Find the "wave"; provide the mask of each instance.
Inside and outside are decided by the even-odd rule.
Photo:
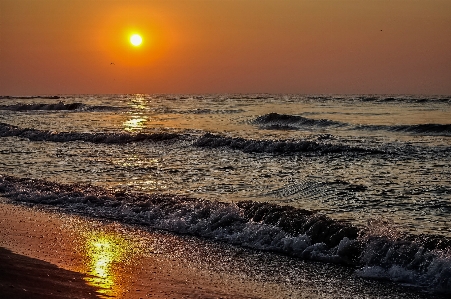
[[[442,236],[395,234],[390,229],[382,230],[384,223],[370,223],[369,228],[357,227],[351,224],[334,220],[324,215],[307,210],[286,206],[248,201],[228,203],[167,194],[147,194],[110,190],[88,185],[70,184],[59,184],[54,182],[0,175],[0,195],[14,202],[51,207],[65,212],[112,220],[211,239],[258,250],[270,251],[302,259],[341,264],[355,267],[359,276],[407,283],[436,292],[451,294],[451,239]]]
[[[222,100],[258,100],[256,101],[265,100],[278,100],[282,99],[289,102],[312,101],[316,102],[323,101],[327,102],[328,101],[365,102],[388,103],[394,103],[398,102],[403,103],[451,103],[451,99],[450,95],[421,96],[415,95],[288,95],[266,94],[235,94],[213,95],[177,95],[163,94],[161,95],[152,95],[152,97],[165,100],[203,100],[207,99]],[[67,98],[64,96],[53,95],[33,96],[12,96],[0,95],[0,99],[19,99],[23,100],[32,99],[60,99]]]
[[[67,132],[56,132],[25,128],[20,128],[16,126],[0,123],[0,137],[17,137],[26,138],[32,141],[68,142],[73,141],[82,141],[95,143],[116,144],[122,144],[135,142],[152,141],[162,141],[175,139],[181,136],[179,134],[167,133],[159,133],[147,134],[141,133],[137,134],[123,133],[89,133]]]
[[[37,104],[24,104],[4,105],[0,105],[0,110],[21,111],[33,111],[37,110],[52,111],[76,111],[74,110],[81,111],[95,111],[112,110],[116,110],[119,108],[108,106],[94,106],[86,105],[82,103],[70,103],[66,104],[62,102],[58,102],[60,103],[52,104],[39,103]]]
[[[414,134],[433,135],[451,136],[451,124],[426,124],[404,125],[395,125],[391,126],[385,125],[362,125],[354,126],[350,124],[326,119],[313,119],[300,116],[274,113],[271,113],[256,117],[251,123],[256,124],[265,129],[287,130],[291,129],[295,130],[309,128],[342,127],[353,130],[381,130],[395,132],[402,132]]]
[[[297,141],[279,140],[257,140],[222,136],[209,133],[206,133],[194,140],[193,145],[198,147],[211,148],[227,147],[234,150],[240,150],[247,153],[295,154],[300,153],[328,154],[329,153],[361,153],[376,154],[385,153],[385,151],[370,148],[356,147],[338,144],[331,144],[314,141],[301,140]],[[0,123],[0,137],[15,137],[26,138],[31,141],[67,142],[74,141],[80,141],[96,143],[115,144],[123,144],[135,142],[152,141],[161,141],[177,139],[183,139],[185,135],[174,133],[156,133],[148,134],[142,133],[134,134],[122,132],[123,133],[89,133],[67,132],[55,132],[26,128],[22,128],[4,123]]]
[[[450,95],[419,96],[417,95],[253,95],[242,95],[230,97],[234,99],[269,100],[274,99],[280,100],[281,98],[285,101],[290,102],[329,102],[338,101],[347,103],[360,102],[371,102],[384,104],[385,103],[389,104],[394,103],[408,103],[417,104],[428,103],[451,104],[451,99]]]
[[[325,119],[314,119],[306,118],[301,116],[281,114],[275,113],[271,113],[261,116],[257,117],[252,123],[257,124],[265,128],[276,129],[287,129],[291,128],[298,129],[296,128],[315,127],[328,127],[332,126],[336,127],[345,125],[342,123]]]
[[[290,95],[284,94],[225,94],[223,95],[201,95],[193,96],[195,95],[185,96],[181,95],[177,96],[172,96],[162,95],[162,97],[176,100],[185,99],[194,99],[201,100],[205,99],[238,100],[251,100],[262,101],[275,100],[279,102],[282,99],[289,102],[312,102],[310,101],[319,102],[337,101],[354,102],[365,102],[388,103],[447,103],[451,104],[451,95],[433,95],[429,96],[413,95],[373,95],[369,94],[355,95],[329,95],[331,94],[323,95],[320,94],[316,95],[298,95],[294,94]]]
[[[172,108],[165,107],[161,108],[151,108],[152,111],[155,112],[162,114],[199,114],[197,115],[204,114],[232,114],[241,113],[245,111],[242,109],[212,109],[208,108],[186,109],[188,110],[182,109],[178,109]]]
[[[245,111],[242,109],[217,109],[201,108],[197,108],[199,109],[195,109],[183,111],[179,111],[178,113],[189,114],[230,114],[241,113]]]
[[[201,147],[215,148],[222,147],[227,147],[236,150],[240,150],[244,152],[257,153],[291,154],[300,153],[315,153],[319,154],[338,153],[361,153],[378,154],[385,153],[385,151],[377,149],[350,146],[341,144],[321,143],[316,141],[302,140],[293,141],[287,140],[257,140],[234,137],[229,137],[207,133],[197,139],[194,145]]]
[[[410,103],[415,104],[420,103],[434,103],[451,104],[451,99],[450,95],[433,95],[429,96],[413,95],[325,95],[323,96],[305,96],[304,98],[308,100],[321,101],[344,101],[349,103],[356,102],[371,102],[384,104],[385,103],[389,104],[394,103]]]
[[[354,99],[356,99],[365,102],[391,103],[397,103],[395,102],[403,103],[401,102],[408,103],[451,103],[451,98],[448,96],[432,96],[426,97],[408,96],[402,95],[404,96],[359,96]]]
[[[0,99],[60,99],[63,97],[54,95],[55,96],[0,96]]]
[[[414,134],[437,135],[447,136],[451,136],[451,124],[418,124],[414,125],[396,125],[392,126],[376,125],[372,125],[358,126],[357,129],[364,130],[383,130],[395,132],[402,132]]]

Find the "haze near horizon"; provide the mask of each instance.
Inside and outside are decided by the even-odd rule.
[[[0,0],[0,95],[75,94],[152,93],[291,93],[314,94],[451,94],[451,1],[444,0],[380,1],[349,0],[345,1],[328,0],[320,1],[296,0],[220,0],[114,1]],[[138,43],[133,45],[130,38],[134,35],[139,36]]]

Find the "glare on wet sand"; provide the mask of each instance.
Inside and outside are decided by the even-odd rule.
[[[86,281],[91,285],[99,288],[99,292],[108,296],[115,296],[117,285],[114,283],[117,278],[115,266],[123,262],[127,253],[127,249],[131,246],[123,239],[115,235],[95,232],[92,232],[86,240],[86,256],[87,260],[86,265],[88,267]]]

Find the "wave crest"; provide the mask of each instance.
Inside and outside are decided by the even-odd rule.
[[[451,135],[451,124],[420,124],[416,125],[404,125],[388,127],[388,130],[393,131],[401,132],[405,132],[419,134],[430,134],[447,135]]]
[[[159,133],[147,134],[141,133],[137,134],[121,133],[88,133],[66,132],[55,132],[24,128],[24,129],[14,126],[2,123],[0,123],[0,137],[17,137],[26,138],[32,141],[68,142],[73,141],[82,141],[95,143],[116,144],[121,144],[146,141],[161,141],[174,139],[180,137],[180,135],[171,133]]]
[[[260,125],[265,128],[276,129],[298,128],[305,127],[318,127],[341,126],[345,124],[331,120],[323,119],[314,119],[306,118],[301,116],[282,114],[274,113],[270,113],[258,117],[252,122]]]
[[[439,236],[424,236],[400,235],[392,238],[382,235],[371,235],[363,228],[359,228],[347,223],[334,220],[324,215],[293,207],[247,201],[234,204],[167,194],[146,194],[107,190],[99,187],[75,184],[67,185],[41,180],[26,179],[0,175],[0,194],[13,201],[55,207],[65,212],[82,214],[88,216],[116,220],[124,223],[137,224],[159,229],[213,239],[237,245],[261,250],[277,252],[299,258],[350,265],[358,268],[357,274],[363,277],[383,279],[409,283],[419,287],[426,287],[430,290],[450,294],[451,286],[451,239]]]
[[[52,104],[39,103],[35,104],[22,104],[4,105],[0,105],[0,110],[21,111],[95,111],[112,110],[116,110],[117,108],[109,106],[92,106],[77,102],[75,103],[68,103],[58,102],[60,103]]]
[[[322,143],[314,141],[302,140],[297,141],[281,140],[257,140],[233,137],[229,137],[207,133],[200,137],[194,144],[200,147],[216,148],[221,147],[227,147],[236,150],[240,150],[244,152],[265,153],[284,154],[307,153],[327,154],[330,153],[360,153],[379,154],[385,152],[381,150],[337,144]]]
[[[426,124],[402,125],[354,125],[326,119],[311,119],[300,116],[274,113],[270,113],[258,117],[251,122],[259,126],[264,129],[285,130],[314,129],[315,128],[336,127],[335,128],[343,127],[347,129],[358,130],[381,130],[395,132],[401,132],[413,134],[436,135],[451,136],[451,124],[436,124],[432,123]]]

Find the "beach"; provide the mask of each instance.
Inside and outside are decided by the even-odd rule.
[[[0,299],[40,298],[137,298],[388,299],[451,299],[451,0],[388,1],[346,1],[326,0],[168,1],[118,0],[110,1],[0,0]]]
[[[21,271],[23,259],[31,258],[30,263],[58,267],[49,290],[58,295],[68,273],[73,274],[77,291],[105,298],[407,298],[440,298],[449,294],[451,287],[451,240],[449,218],[451,191],[449,97],[392,96],[250,95],[75,95],[44,97],[4,97],[0,106],[0,194],[2,198],[0,244],[14,268],[6,270],[25,275],[15,283],[7,280],[2,284],[39,293],[44,290],[19,284],[38,276]]]
[[[438,295],[422,294],[385,282],[369,282],[354,276],[351,270],[319,263],[307,263],[299,260],[293,261],[285,257],[232,247],[222,244],[216,244],[185,236],[176,236],[166,233],[128,227],[112,222],[103,222],[74,215],[63,215],[54,212],[6,203],[0,203],[0,257],[3,266],[0,275],[0,298],[212,298],[445,298]]]
[[[0,274],[0,294],[6,298],[98,298],[171,298],[275,298],[283,295],[284,291],[272,289],[270,285],[264,286],[242,276],[224,275],[203,270],[184,264],[183,260],[174,258],[173,252],[166,253],[164,248],[148,248],[145,240],[136,240],[136,235],[129,239],[130,233],[113,224],[101,224],[59,215],[33,209],[1,203],[0,208],[2,216],[0,222],[1,227],[0,252],[2,261],[8,261]],[[150,233],[146,238],[164,238],[158,242],[166,242],[173,237]],[[86,234],[91,234],[91,244],[86,244]],[[93,244],[94,248],[88,249]]]
[[[0,247],[0,262],[1,266],[0,273],[0,297],[13,299],[26,298],[98,298],[95,294],[95,289],[86,285],[81,274],[61,269],[52,264],[37,259],[33,259],[22,255],[15,254],[8,250]]]

